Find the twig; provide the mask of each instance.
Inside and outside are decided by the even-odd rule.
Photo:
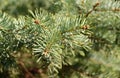
[[[98,1],[94,6],[93,4],[93,8],[85,15],[85,17],[89,17],[87,16],[92,13],[100,3]]]
[[[32,78],[35,78],[28,70],[25,66],[23,62],[22,61],[18,61],[18,63],[23,70],[24,71]]]
[[[108,11],[119,12],[120,12],[120,8],[112,8],[114,9],[107,10],[103,9],[105,10],[99,9],[95,9],[94,11],[106,12]]]

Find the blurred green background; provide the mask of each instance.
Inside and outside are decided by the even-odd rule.
[[[41,8],[42,8],[48,11],[53,13],[58,12],[61,8],[62,5],[60,0],[0,0],[0,10],[3,12],[5,12],[13,16],[24,15],[28,15],[28,10],[36,11],[34,10]]]

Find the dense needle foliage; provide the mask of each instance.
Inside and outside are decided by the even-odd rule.
[[[119,78],[120,76],[120,67],[119,69],[120,63],[120,0],[18,0],[0,0],[0,11],[1,9],[0,16],[0,78]]]

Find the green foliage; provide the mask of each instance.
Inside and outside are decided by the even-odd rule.
[[[120,52],[120,21],[119,23],[120,17],[120,2],[112,0],[102,0],[98,1],[94,0],[50,0],[47,1],[43,0],[37,1],[39,0],[32,0],[28,2],[28,0],[20,0],[18,5],[17,0],[13,0],[9,2],[8,0],[5,1],[1,0],[0,3],[4,3],[0,5],[2,11],[5,11],[16,16],[17,14],[17,19],[7,14],[1,12],[0,15],[0,75],[2,78],[6,78],[5,74],[10,78],[48,78],[120,78],[119,70],[120,71],[119,67],[120,57],[119,58]],[[27,13],[29,9],[29,14]],[[33,9],[38,8],[35,10]]]

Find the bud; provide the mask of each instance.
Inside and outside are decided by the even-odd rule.
[[[39,24],[41,22],[37,19],[35,20],[34,21],[35,24]]]

